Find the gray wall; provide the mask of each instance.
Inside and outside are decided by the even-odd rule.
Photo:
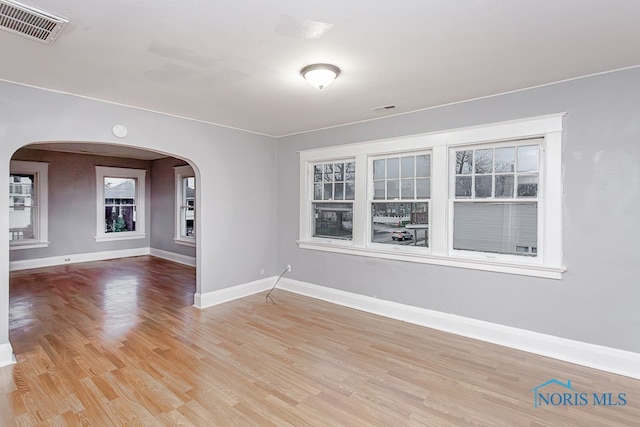
[[[196,252],[196,248],[183,245],[176,244],[173,240],[175,236],[175,205],[176,201],[175,190],[175,174],[174,167],[188,165],[185,162],[179,159],[169,157],[151,162],[151,225],[150,229],[151,237],[151,248],[158,249],[183,255],[195,257]]]
[[[121,167],[147,170],[147,182],[149,179],[150,161],[66,153],[23,148],[14,153],[13,160],[43,161],[49,163],[48,174],[48,237],[51,244],[46,248],[10,250],[11,261],[25,260],[57,256],[126,249],[149,247],[149,230],[146,238],[109,242],[96,242],[96,179],[95,166]],[[147,208],[146,215],[146,224],[150,223],[150,214]],[[150,192],[146,191],[147,207],[150,201]]]
[[[292,278],[359,294],[567,338],[631,351],[640,352],[640,289],[636,268],[640,253],[638,242],[640,235],[640,67],[494,97],[431,109],[385,119],[286,137],[278,140],[278,169],[277,264],[281,266],[290,263],[293,267]],[[566,111],[563,162],[564,186],[563,219],[564,262],[568,269],[561,281],[432,265],[419,264],[298,249],[299,169],[299,150],[498,122]]]

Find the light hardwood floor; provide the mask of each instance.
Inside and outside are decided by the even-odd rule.
[[[0,426],[139,426],[228,426],[407,426],[625,426],[640,425],[640,381],[570,364],[345,308],[276,289],[272,295],[277,305],[267,303],[262,293],[203,310],[192,307],[195,284],[195,269],[152,257],[138,257],[10,273],[10,338],[19,363],[0,369]],[[627,405],[611,407],[585,406],[542,406],[534,409],[532,388],[552,378],[571,381],[575,392],[626,393]],[[564,393],[562,387],[551,385],[549,391]]]

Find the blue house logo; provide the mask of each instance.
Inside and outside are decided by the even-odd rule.
[[[551,379],[529,390],[534,393],[534,409],[543,406],[586,406],[590,405],[599,406],[625,406],[627,402],[626,393],[593,393],[577,392],[572,385],[570,380],[563,382],[557,379]],[[554,390],[552,393],[546,390]],[[548,389],[544,388],[551,387]]]

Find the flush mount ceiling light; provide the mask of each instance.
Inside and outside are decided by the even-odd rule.
[[[311,64],[303,68],[300,73],[306,79],[308,83],[317,88],[322,89],[332,83],[340,74],[340,69],[334,65],[328,64]]]

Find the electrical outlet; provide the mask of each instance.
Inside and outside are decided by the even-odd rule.
[[[260,269],[260,275],[264,275],[265,271],[264,269]]]
[[[70,258],[65,258],[64,260],[65,262],[69,262],[70,260]]]
[[[291,264],[287,264],[287,272],[291,272],[292,270]]]

